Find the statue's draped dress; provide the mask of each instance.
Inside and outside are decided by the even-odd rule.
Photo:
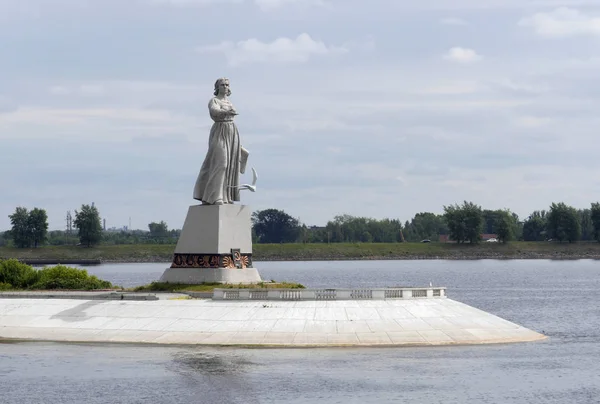
[[[212,205],[219,200],[225,203],[232,203],[241,199],[239,189],[235,188],[239,183],[241,152],[241,147],[238,129],[233,120],[235,116],[223,110],[232,106],[229,100],[213,97],[209,103],[209,110],[210,116],[214,122],[210,131],[208,150],[200,171],[194,189],[193,198]]]

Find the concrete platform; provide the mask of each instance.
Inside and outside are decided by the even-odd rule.
[[[256,284],[262,281],[258,269],[254,268],[233,269],[229,268],[167,268],[162,275],[159,281],[174,284],[195,284],[208,283],[239,284]]]
[[[0,338],[74,342],[107,342],[282,347],[385,346],[433,346],[457,344],[483,344],[534,341],[545,339],[543,335],[462,303],[447,298],[338,301],[265,301],[189,300],[153,300],[141,301],[54,299],[30,299],[0,298]]]

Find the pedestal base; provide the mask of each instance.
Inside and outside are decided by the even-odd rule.
[[[168,268],[160,278],[160,282],[183,284],[219,283],[226,284],[253,284],[263,282],[256,268],[233,269],[225,268]]]
[[[176,247],[171,266],[163,274],[159,281],[163,282],[189,284],[212,283],[219,283],[244,284],[261,282],[260,276],[252,261],[251,212],[249,206],[228,204],[226,205],[198,205],[190,207]]]

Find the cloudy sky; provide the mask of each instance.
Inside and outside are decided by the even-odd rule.
[[[127,225],[131,216],[132,228],[147,228],[148,222],[165,220],[171,228],[180,228],[192,199],[193,186],[205,154],[210,124],[207,108],[215,78],[229,76],[243,145],[250,150],[249,165],[259,172],[258,193],[243,193],[243,202],[257,209],[280,208],[309,225],[322,225],[339,213],[406,220],[421,211],[442,212],[443,205],[469,200],[491,209],[509,208],[523,217],[560,200],[582,209],[600,198],[600,167],[598,133],[600,126],[600,2],[594,0],[291,0],[0,0],[0,230],[10,228],[8,216],[18,206],[46,208],[51,229],[63,229],[66,212],[95,201],[108,227]]]

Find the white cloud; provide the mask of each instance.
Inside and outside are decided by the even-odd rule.
[[[561,7],[547,13],[538,13],[528,18],[522,19],[519,23],[520,26],[532,28],[537,34],[543,37],[553,38],[566,37],[581,35],[600,35],[600,17],[589,16],[576,9]]]
[[[393,3],[399,8],[413,10],[423,10],[430,11],[439,10],[447,12],[454,10],[469,10],[467,11],[514,9],[528,9],[544,7],[573,6],[598,6],[597,0],[422,0],[410,2],[405,2],[386,0],[382,0],[388,3]],[[341,0],[345,2],[351,0]]]
[[[51,94],[56,95],[65,95],[70,94],[71,91],[67,88],[63,86],[53,86],[48,89],[48,90]]]
[[[322,0],[254,0],[254,2],[261,10],[266,11],[271,11],[282,7],[288,5],[295,5],[318,6],[325,6],[328,4]]]
[[[59,96],[72,95],[94,97],[105,95],[106,89],[102,85],[96,84],[82,84],[78,86],[57,85],[49,87],[48,91],[50,94]]]
[[[352,50],[353,51],[371,51],[375,50],[376,46],[375,40],[372,36],[368,36],[365,40],[354,40],[348,41],[343,43],[339,48],[348,51]]]
[[[532,116],[522,116],[515,119],[514,123],[518,126],[526,128],[538,128],[543,127],[549,125],[552,121],[552,119],[544,117]]]
[[[103,86],[96,84],[86,84],[81,86],[80,85],[79,92],[84,96],[101,96],[105,94],[105,90]]]
[[[433,85],[428,86],[418,90],[418,94],[429,95],[451,95],[468,94],[472,94],[476,93],[485,89],[485,88],[482,84],[475,81],[456,81],[458,82],[441,83]]]
[[[433,11],[438,10],[450,13],[454,11],[463,11],[505,9],[530,9],[534,7],[580,6],[597,5],[597,0],[421,0],[417,2],[402,2],[386,0],[377,0],[367,3],[363,0],[140,0],[147,4],[162,5],[177,7],[194,7],[219,6],[227,3],[232,4],[253,3],[263,11],[272,11],[291,6],[304,6],[337,7],[346,8],[364,4],[368,9],[389,7],[407,10]],[[448,17],[456,23],[461,20],[457,18]],[[44,0],[27,0],[31,2],[44,2]],[[68,3],[74,0],[59,0],[63,3]],[[2,10],[2,4],[0,0],[0,13]],[[114,4],[120,5],[121,1]],[[18,5],[18,2],[11,2]],[[458,25],[463,25],[460,21]]]
[[[516,81],[513,79],[507,78],[503,78],[505,79],[496,80],[495,83],[499,88],[506,89],[517,93],[532,94],[542,94],[551,91],[551,87],[546,83],[535,83],[523,81],[522,80]]]
[[[55,137],[63,140],[68,138],[89,139],[100,137],[104,140],[127,140],[141,133],[145,135],[154,135],[182,131],[189,132],[194,125],[194,119],[178,116],[168,111],[154,110],[133,107],[91,108],[56,108],[25,107],[0,115],[0,128],[7,128],[0,131],[0,140],[19,138],[34,138],[39,139]],[[50,127],[54,128],[55,132],[49,130]]]
[[[444,58],[453,62],[465,64],[474,63],[479,61],[483,59],[483,56],[479,55],[475,50],[467,48],[457,47],[453,47],[445,54]]]
[[[110,101],[114,102],[118,100],[120,104],[127,104],[132,98],[136,100],[145,99],[150,103],[154,103],[158,101],[166,95],[176,93],[178,98],[183,100],[195,95],[200,91],[210,91],[210,83],[204,86],[196,86],[192,84],[182,84],[158,81],[147,81],[137,80],[133,81],[121,80],[100,80],[92,82],[82,82],[75,80],[62,80],[60,85],[54,85],[47,88],[47,92],[55,96],[68,96],[61,99],[73,102],[83,101],[83,98],[87,98],[112,97]],[[73,106],[82,107],[78,103]]]
[[[253,2],[260,10],[267,12],[276,10],[286,6],[294,5],[303,6],[328,6],[327,2],[323,0],[146,0],[149,4],[179,7],[202,7],[214,5],[221,5],[225,3],[236,4],[241,4],[247,2]]]
[[[244,0],[145,0],[151,4],[160,5],[166,5],[178,7],[198,7],[212,5],[227,3],[239,4],[244,2]]]
[[[465,20],[459,18],[449,17],[448,18],[444,18],[440,20],[440,23],[444,25],[463,26],[468,24]]]
[[[14,19],[25,17],[31,17],[35,18],[40,16],[40,12],[35,4],[28,4],[25,2],[19,2],[7,0],[0,0],[0,21],[4,21],[8,22]]]
[[[14,111],[18,109],[16,104],[10,99],[0,94],[0,113],[10,112]]]
[[[197,50],[202,53],[223,53],[227,59],[230,66],[237,66],[242,64],[257,63],[302,63],[307,62],[312,56],[322,56],[333,54],[345,53],[349,50],[343,47],[328,46],[323,42],[312,39],[310,35],[306,33],[302,33],[295,38],[280,37],[270,42],[263,42],[255,38],[250,39],[237,42],[225,41],[219,44],[199,47]]]

